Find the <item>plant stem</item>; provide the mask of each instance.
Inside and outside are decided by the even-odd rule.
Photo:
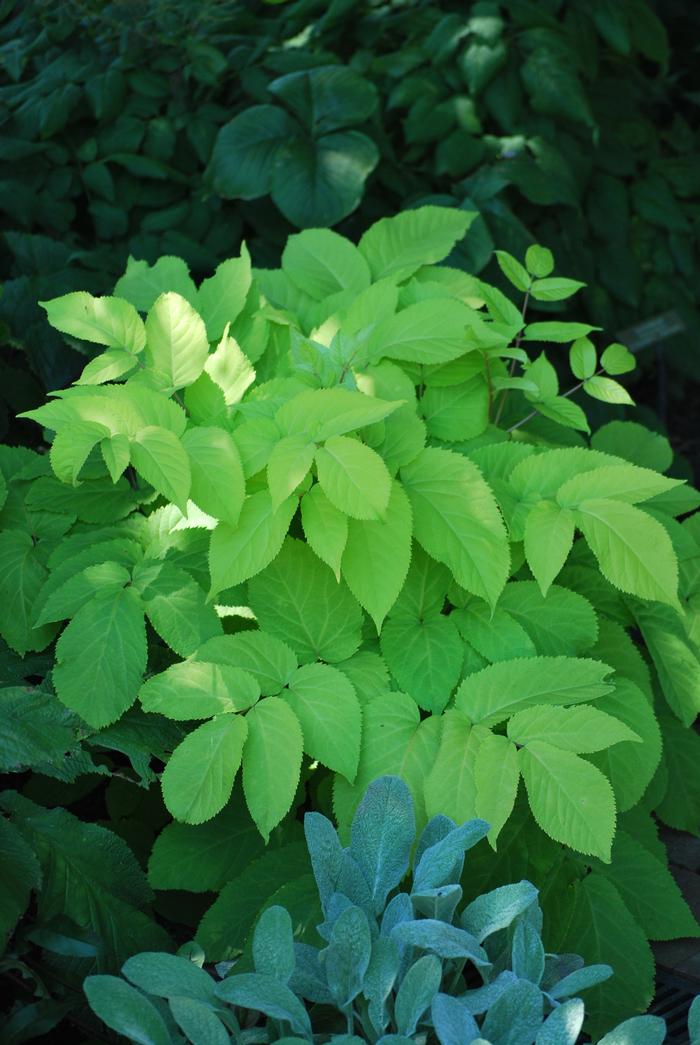
[[[493,423],[497,426],[500,420],[510,390],[506,387],[501,397],[496,415]],[[521,312],[521,316],[524,324],[530,298],[530,290],[529,287],[525,294]],[[512,358],[509,368],[508,374],[509,378],[513,376],[517,360]],[[514,347],[519,348],[522,340],[523,330],[518,333],[515,342]]]
[[[508,432],[512,432],[521,427],[538,414],[538,410],[534,410],[521,420],[507,429]],[[561,398],[568,398],[581,388],[584,386],[584,380],[580,381],[561,396]],[[599,368],[593,376],[598,376],[604,372],[603,368]]]

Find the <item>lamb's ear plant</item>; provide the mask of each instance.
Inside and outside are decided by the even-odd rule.
[[[603,964],[588,966],[576,954],[547,954],[541,938],[542,916],[536,887],[524,880],[485,892],[466,905],[461,902],[465,854],[488,834],[488,824],[474,819],[460,826],[442,814],[430,819],[418,836],[410,788],[398,777],[385,776],[370,784],[353,818],[350,845],[344,848],[329,819],[316,812],[306,813],[304,826],[321,912],[316,945],[295,942],[292,918],[282,905],[267,906],[255,925],[250,951],[230,972],[217,966],[218,978],[204,970],[204,952],[189,944],[179,956],[154,952],[134,955],[122,966],[122,977],[92,976],[84,984],[90,1006],[107,1026],[135,1042],[202,1043],[342,1042],[346,1045],[424,1043],[444,1045],[576,1045],[584,1020],[584,1005],[578,994],[609,978],[613,970]],[[633,1042],[637,1045],[660,1045],[665,1039],[665,1021],[651,1015],[628,1020],[600,1040],[599,1045]],[[410,884],[405,881],[412,854],[414,862]]]
[[[254,821],[265,842],[305,792],[327,810],[332,802],[344,838],[366,785],[386,772],[400,775],[411,789],[420,826],[436,815],[489,821],[490,855],[481,856],[479,874],[497,886],[510,878],[513,863],[546,891],[542,901],[562,945],[579,938],[586,959],[614,964],[617,980],[595,989],[591,1008],[600,1028],[649,1004],[654,966],[648,940],[693,934],[699,931],[667,868],[650,815],[694,832],[700,819],[699,740],[690,727],[700,707],[699,498],[695,490],[664,474],[673,462],[668,442],[634,422],[615,420],[589,436],[585,397],[626,405],[630,397],[616,378],[634,364],[623,345],[598,346],[590,325],[536,319],[537,304],[573,295],[581,283],[554,275],[550,251],[533,246],[523,259],[498,255],[518,302],[476,278],[440,263],[467,231],[474,214],[428,205],[376,223],[355,245],[332,231],[311,229],[289,238],[278,270],[253,270],[245,248],[197,287],[178,258],[131,262],[109,298],[76,292],[44,303],[49,320],[63,334],[104,346],[74,385],[27,415],[43,426],[52,444],[47,455],[7,448],[0,459],[8,493],[2,514],[0,631],[19,654],[56,646],[51,682],[58,701],[82,723],[83,737],[107,748],[122,724],[171,721],[182,732],[161,775],[163,797],[172,817],[150,856],[154,888],[223,891],[200,925],[198,939],[215,961],[244,946],[251,920],[223,939],[221,929],[249,890],[253,907],[280,888],[295,889],[296,910],[306,906],[303,858],[250,849],[266,863],[262,888],[254,869],[230,865],[224,838]],[[205,840],[212,868],[196,866],[198,839]]]

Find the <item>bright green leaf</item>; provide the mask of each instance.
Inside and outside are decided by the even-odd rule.
[[[338,581],[340,580],[341,562],[348,536],[348,517],[330,502],[317,482],[301,498],[301,519],[307,543],[321,560],[331,567]]]
[[[617,375],[632,371],[636,365],[635,359],[631,352],[624,346],[618,343],[613,343],[608,346],[601,355],[601,364],[603,368],[608,374]]]
[[[334,506],[354,519],[369,520],[383,517],[387,509],[391,492],[391,478],[382,459],[370,448],[354,439],[344,436],[333,436],[315,452],[319,483],[325,495]]]
[[[387,613],[394,603],[403,585],[409,567],[411,552],[412,514],[408,499],[401,485],[394,480],[385,517],[380,520],[359,520],[352,518],[348,521],[347,540],[342,557],[342,574],[352,593],[373,619],[378,632]]]
[[[131,443],[131,457],[135,470],[160,493],[173,502],[186,514],[186,507],[191,487],[191,472],[188,456],[181,441],[169,430],[156,426],[149,426],[138,431]]]
[[[243,711],[255,703],[260,695],[260,689],[255,679],[246,671],[229,665],[197,661],[184,661],[173,665],[161,673],[151,676],[144,684],[139,693],[139,698],[145,711],[177,720],[186,721],[206,718],[225,713]]]
[[[141,601],[133,588],[124,588],[112,594],[95,597],[81,607],[61,636],[56,647],[56,665],[53,672],[53,679],[59,699],[97,730],[115,721],[134,703],[146,664],[146,636]]]
[[[179,293],[169,292],[159,296],[150,310],[146,322],[146,347],[144,356],[147,364],[172,387],[177,390],[193,383],[201,374],[208,356],[209,346],[204,322],[188,302]]]
[[[71,293],[39,304],[46,309],[48,322],[57,329],[73,337],[137,354],[144,348],[146,337],[144,325],[135,308],[129,302],[116,297],[95,297],[83,291]]]
[[[392,276],[398,281],[404,280],[422,266],[439,262],[449,254],[456,242],[464,236],[476,215],[453,208],[424,206],[378,221],[363,234],[358,247],[369,264],[374,282],[386,276]]]
[[[189,824],[198,824],[211,818],[220,812],[230,798],[235,777],[240,765],[248,730],[248,719],[240,715],[224,714],[214,718],[195,729],[175,749],[162,775],[161,782],[165,805],[176,819]]]
[[[621,721],[595,707],[581,705],[569,708],[550,706],[536,706],[517,712],[508,722],[507,733],[509,738],[521,746],[529,745],[534,741],[545,741],[558,749],[578,754],[587,754],[599,751],[624,741],[640,742],[641,738]]]
[[[360,607],[344,583],[338,583],[330,569],[301,541],[288,538],[276,560],[262,573],[252,579],[249,586],[250,604],[262,628],[290,645],[303,663],[320,660],[332,663],[346,659],[354,654],[360,645],[362,614]]]
[[[496,725],[518,710],[543,704],[564,706],[588,702],[608,692],[611,687],[604,680],[611,670],[608,666],[597,661],[585,658],[543,656],[500,662],[489,666],[465,678],[456,694],[455,706],[472,721],[488,725]]]
[[[634,405],[633,399],[622,385],[610,378],[596,375],[585,380],[583,385],[584,391],[594,398],[606,403],[625,405]]]
[[[236,527],[221,521],[212,534],[209,556],[212,590],[214,594],[250,578],[265,568],[279,552],[298,504],[297,497],[291,497],[274,512],[269,492],[261,491],[246,498]]]
[[[303,751],[303,736],[299,720],[286,702],[278,697],[268,697],[247,713],[245,720],[248,726],[248,735],[243,758],[243,786],[248,808],[263,838],[267,841],[270,832],[289,811],[298,785]]]
[[[401,470],[401,478],[413,507],[415,537],[432,557],[447,565],[460,585],[494,605],[504,585],[509,569],[509,549],[504,526],[493,495],[476,466],[463,456],[442,449],[428,448],[420,453],[412,463]]]
[[[308,473],[313,462],[315,449],[314,445],[305,435],[288,435],[277,443],[273,449],[267,464],[267,477],[273,509],[274,510],[293,493]]]
[[[609,863],[616,821],[615,801],[609,782],[597,768],[577,755],[560,749],[544,741],[534,740],[519,752],[521,771],[526,785],[529,803],[536,821],[542,829],[554,839],[580,852],[596,856]]]
[[[239,452],[231,436],[221,428],[200,426],[186,430],[181,442],[188,457],[191,474],[190,496],[197,506],[213,517],[235,528],[240,517],[245,494],[245,481]]]
[[[602,500],[589,500],[581,503],[575,513],[577,525],[581,530],[596,558],[604,577],[623,592],[677,606],[678,567],[671,541],[662,525],[650,516],[633,506],[620,501]]]
[[[282,693],[282,699],[290,706],[301,726],[305,751],[310,757],[352,781],[356,775],[360,751],[361,725],[361,709],[354,688],[348,679],[336,668],[323,664],[308,664],[299,668],[289,681],[288,689]]]

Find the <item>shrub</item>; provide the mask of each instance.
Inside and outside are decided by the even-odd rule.
[[[457,266],[497,281],[494,243],[521,257],[533,241],[552,247],[565,271],[576,272],[588,283],[582,306],[589,321],[615,332],[673,308],[687,327],[667,342],[674,362],[689,379],[696,376],[694,344],[698,324],[694,242],[698,188],[690,51],[671,56],[664,26],[646,0],[588,4],[560,2],[351,4],[298,1],[281,5],[200,4],[196,14],[181,0],[145,0],[135,21],[131,3],[70,1],[59,6],[31,1],[4,5],[1,32],[4,190],[0,199],[8,249],[2,315],[48,389],[64,386],[78,373],[79,364],[36,312],[35,301],[79,289],[106,294],[131,253],[152,263],[163,253],[182,256],[200,276],[209,273],[245,236],[257,265],[274,265],[292,227],[335,225],[355,240],[374,220],[420,201],[460,205],[481,212],[454,259]]]
[[[618,401],[627,394],[613,376],[629,368],[629,352],[615,343],[599,354],[587,324],[532,320],[523,304],[574,293],[579,283],[553,275],[550,252],[535,246],[520,260],[498,256],[524,307],[473,276],[438,263],[464,234],[471,216],[448,208],[421,208],[375,224],[356,246],[327,229],[290,236],[279,270],[252,270],[245,250],[197,288],[178,259],[131,263],[109,298],[79,292],[43,303],[51,323],[65,335],[105,346],[74,385],[27,415],[54,434],[49,454],[5,447],[0,458],[7,489],[0,539],[0,633],[19,655],[47,650],[42,669],[14,667],[14,678],[45,676],[40,686],[7,691],[19,730],[8,762],[67,777],[111,770],[148,786],[160,768],[163,800],[172,817],[150,853],[149,879],[155,889],[221,891],[197,929],[197,939],[215,962],[244,946],[256,911],[275,892],[308,929],[311,880],[296,829],[296,806],[333,807],[344,838],[366,785],[385,773],[400,775],[411,788],[420,828],[434,815],[488,820],[491,847],[474,860],[472,881],[482,891],[519,876],[543,885],[549,950],[573,949],[616,968],[615,982],[595,988],[590,1006],[600,1027],[648,1005],[654,965],[648,939],[691,935],[699,931],[668,870],[650,812],[673,826],[696,830],[698,736],[689,729],[700,705],[697,629],[698,494],[664,473],[672,461],[667,441],[634,423],[604,425],[589,441],[582,395]],[[29,845],[46,813],[10,793],[2,804]],[[563,394],[547,352],[569,359],[576,384]],[[51,843],[36,854],[51,868]]]
[[[318,928],[320,946],[295,943],[291,916],[282,906],[272,905],[262,913],[253,932],[251,951],[241,962],[253,971],[234,971],[218,983],[201,968],[203,960],[158,953],[137,954],[123,965],[123,978],[90,976],[84,986],[91,1007],[109,1027],[133,1041],[173,1042],[181,1040],[175,1026],[192,1042],[235,1040],[243,1031],[248,1041],[342,1041],[349,1045],[438,1041],[443,1045],[475,1042],[576,1045],[584,1020],[584,1003],[574,995],[607,978],[613,970],[603,965],[586,967],[579,956],[546,954],[540,935],[542,918],[535,888],[526,880],[479,895],[459,913],[464,854],[488,833],[488,825],[476,819],[459,826],[441,814],[430,819],[416,841],[411,793],[399,777],[383,777],[370,785],[353,818],[350,846],[344,849],[331,823],[319,813],[306,813],[305,832],[323,919]],[[634,1041],[638,1045],[659,1045],[665,1038],[664,1020],[651,1016],[634,1017],[604,1036],[599,1045]],[[395,891],[406,875],[415,844],[411,891]],[[697,1001],[690,1018],[693,1037],[697,1034]]]

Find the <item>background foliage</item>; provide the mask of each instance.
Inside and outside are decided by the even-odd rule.
[[[355,239],[372,220],[428,198],[481,212],[454,263],[499,280],[492,258],[494,244],[520,256],[531,241],[545,243],[557,252],[562,272],[585,279],[584,314],[613,333],[674,308],[687,328],[665,344],[684,379],[696,373],[698,314],[694,274],[698,184],[695,73],[688,46],[694,15],[686,10],[660,22],[649,0],[559,0],[461,4],[445,2],[358,3],[297,0],[280,5],[192,4],[171,0],[132,2],[22,3],[2,3],[0,150],[5,170],[0,197],[5,232],[4,289],[0,312],[9,328],[14,372],[3,392],[15,409],[38,400],[38,391],[22,368],[22,352],[42,385],[59,388],[78,372],[79,363],[46,324],[34,302],[78,287],[106,293],[130,254],[151,261],[164,252],[183,257],[198,276],[208,273],[246,237],[256,264],[273,264],[293,227],[334,224]],[[680,380],[665,391],[648,390],[649,402],[664,412],[667,398],[683,395]]]

